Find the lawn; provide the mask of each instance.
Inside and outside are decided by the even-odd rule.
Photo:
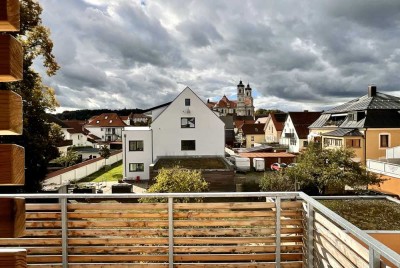
[[[118,181],[118,180],[123,178],[122,171],[122,161],[120,161],[115,163],[105,170],[104,168],[86,177],[79,181],[79,183],[84,182],[97,182],[114,181]]]
[[[320,200],[320,202],[347,220],[363,230],[400,230],[400,205],[396,203],[385,200]]]

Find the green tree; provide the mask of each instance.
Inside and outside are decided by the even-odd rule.
[[[25,163],[26,170],[25,175],[25,190],[31,192],[35,192],[39,190],[40,186],[40,181],[45,177],[48,162],[59,155],[58,151],[56,147],[57,141],[51,138],[55,137],[50,135],[51,127],[46,118],[46,111],[52,111],[58,105],[52,88],[43,85],[41,77],[32,67],[34,60],[38,59],[42,61],[46,71],[47,75],[51,76],[55,74],[59,67],[52,52],[53,44],[50,38],[50,31],[42,24],[41,17],[42,8],[35,0],[21,0],[21,28],[19,32],[13,34],[22,44],[24,50],[23,67],[23,80],[11,83],[5,83],[3,87],[17,92],[23,98],[23,135],[19,136],[2,137],[2,142],[9,143],[15,143],[24,147],[26,156]]]
[[[197,170],[190,170],[181,168],[177,166],[168,169],[162,168],[155,179],[157,181],[148,189],[147,193],[185,193],[208,192],[208,184],[201,175],[201,172]],[[143,198],[138,201],[143,202],[167,202],[167,200],[163,198]],[[181,202],[186,203],[191,200],[188,198],[176,198],[174,202]],[[203,199],[195,199],[196,202],[201,202]]]
[[[111,154],[110,150],[106,145],[102,145],[104,146],[100,147],[99,151],[99,155],[105,159],[105,167],[106,165],[106,161],[109,157]]]
[[[318,144],[310,143],[305,152],[300,155],[299,154],[298,163],[295,167],[286,169],[284,174],[292,181],[298,181],[302,189],[309,187],[316,187],[321,195],[325,194],[327,187],[343,187],[347,185],[354,188],[363,187],[370,184],[378,184],[383,181],[374,174],[366,170],[364,166],[351,160],[355,157],[354,152],[346,148],[334,149],[323,149]]]
[[[261,109],[257,109],[255,112],[255,115],[268,115],[270,113],[282,113],[284,112],[278,109],[267,109],[259,108]]]
[[[68,150],[67,153],[63,153],[62,155],[52,161],[55,162],[55,163],[63,165],[64,167],[68,167],[72,165],[76,164],[79,159],[79,155],[75,151],[71,150]]]
[[[278,171],[280,172],[265,172],[263,177],[260,180],[259,186],[262,191],[294,191],[295,189],[295,181],[291,181],[293,180],[287,176],[283,171]]]

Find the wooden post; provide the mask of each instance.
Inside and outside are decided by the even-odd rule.
[[[23,127],[22,114],[22,100],[21,96],[10,90],[0,90],[0,135],[21,135]]]
[[[4,0],[0,1],[0,31],[8,31],[6,32],[15,31],[19,31],[20,29],[20,7],[19,0]]]
[[[24,235],[25,229],[25,199],[21,198],[0,198],[0,238],[14,238],[19,237]]]
[[[24,148],[20,146],[12,144],[0,144],[0,185],[5,186],[23,186],[25,183],[25,155]]]
[[[17,249],[13,248],[15,249],[0,249],[0,267],[15,268],[23,268],[27,267],[26,258],[27,253],[25,249]]]
[[[22,46],[19,41],[10,35],[0,35],[0,82],[11,82],[15,81],[22,80],[23,76],[23,51]]]

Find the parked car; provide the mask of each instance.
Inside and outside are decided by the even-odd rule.
[[[278,171],[282,169],[282,168],[286,168],[288,166],[284,163],[272,163],[270,167],[272,171]]]

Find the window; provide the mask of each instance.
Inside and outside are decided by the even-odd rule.
[[[325,138],[324,141],[324,145],[327,147],[333,146],[336,147],[341,147],[342,145],[342,139],[329,138]]]
[[[97,120],[96,123],[99,124],[99,120]]]
[[[101,131],[103,131],[103,128],[101,128]]]
[[[385,148],[389,147],[389,136],[388,134],[384,134],[382,135],[381,133],[380,138],[380,146],[381,148]]]
[[[195,128],[195,119],[194,117],[186,118],[188,117],[185,117],[181,118],[181,128]]]
[[[142,140],[135,140],[133,141],[129,141],[129,151],[143,151],[144,149],[144,144]]]
[[[251,141],[254,141],[254,136],[251,136]]]
[[[291,138],[290,141],[290,145],[296,145],[297,144],[297,140],[295,138]]]
[[[346,147],[351,148],[360,148],[360,139],[347,139],[346,142]]]
[[[308,141],[303,141],[303,147],[307,147],[308,145]]]
[[[186,151],[195,150],[195,140],[181,140],[181,149],[182,151]]]
[[[129,166],[129,171],[132,172],[140,172],[144,171],[144,163],[130,163]]]
[[[185,106],[190,106],[190,100],[191,99],[187,98],[185,100]]]

